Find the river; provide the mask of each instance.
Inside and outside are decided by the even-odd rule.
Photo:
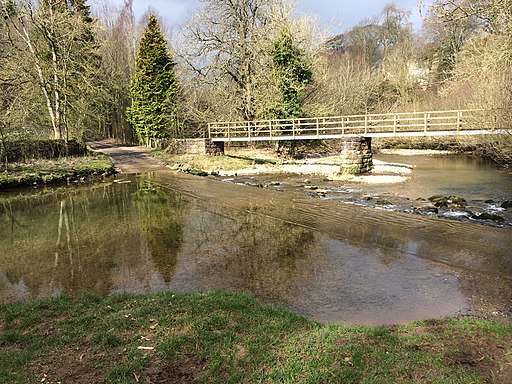
[[[180,292],[220,290],[249,292],[265,303],[280,306],[325,323],[368,324],[395,324],[416,320],[468,314],[503,318],[512,316],[512,227],[505,225],[499,228],[468,221],[458,221],[379,209],[357,204],[347,204],[331,198],[313,199],[302,191],[262,189],[180,174],[157,172],[138,175],[118,175],[116,179],[92,186],[62,189],[36,196],[29,192],[0,202],[0,302],[6,302],[63,295],[76,296],[89,292],[105,295],[127,292],[151,292],[169,290]],[[510,175],[484,164],[466,163],[465,169],[460,160],[448,161],[443,171],[433,169],[428,158],[419,160],[409,186],[368,187],[365,193],[396,195],[398,190],[412,194],[408,199],[438,193],[464,195],[473,205],[485,199],[511,199]],[[451,183],[456,193],[445,188]],[[457,184],[454,170],[460,171]]]

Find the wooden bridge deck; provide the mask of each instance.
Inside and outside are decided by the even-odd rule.
[[[271,120],[228,122],[215,122],[208,125],[209,138],[214,141],[267,141],[290,140],[331,139],[360,136],[367,137],[443,136],[460,135],[477,135],[510,132],[498,127],[497,120],[483,110],[454,110],[452,111],[441,111],[356,115],[293,119],[283,120]]]

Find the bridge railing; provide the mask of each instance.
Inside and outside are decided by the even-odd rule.
[[[472,109],[474,110],[461,110],[376,114],[337,116],[293,119],[226,122],[215,122],[208,125],[209,137],[214,140],[233,141],[313,139],[346,136],[390,136],[408,134],[426,135],[449,131],[457,132],[462,131],[489,129],[496,129],[495,125],[483,110]]]

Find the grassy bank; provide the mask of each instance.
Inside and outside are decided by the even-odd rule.
[[[194,154],[182,154],[178,155],[159,150],[153,152],[153,156],[164,162],[171,167],[179,168],[183,170],[189,169],[208,170],[216,170],[233,171],[255,167],[263,164],[271,166],[279,162],[279,158],[270,151],[266,149],[254,150],[247,148],[239,150],[232,150],[227,154],[223,156],[213,156]]]
[[[76,300],[62,298],[44,301],[0,305],[0,383],[102,383],[169,383],[173,382],[236,383],[467,383],[509,383],[512,377],[512,326],[471,319],[420,322],[409,325],[388,327],[366,327],[324,326],[278,309],[263,306],[246,294],[213,293],[209,294],[161,294],[135,296],[127,295],[105,298],[89,296]]]
[[[56,183],[63,182],[70,182],[83,180],[88,178],[114,174],[116,172],[114,166],[107,156],[99,154],[77,157],[66,157],[53,160],[38,160],[28,163],[14,163],[5,165],[0,168],[0,189],[4,189]]]

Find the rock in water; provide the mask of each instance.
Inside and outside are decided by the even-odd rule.
[[[504,222],[505,220],[504,218],[498,215],[490,214],[491,213],[484,212],[484,213],[473,215],[472,218],[478,220],[491,220],[500,223]]]
[[[463,198],[456,196],[450,196],[448,199],[448,203],[454,204],[460,207],[466,207],[467,205],[467,201]]]
[[[195,176],[201,176],[203,177],[208,176],[208,173],[204,171],[196,169],[188,169],[184,172]]]
[[[437,215],[439,212],[438,208],[434,207],[421,207],[419,208],[413,208],[413,212],[417,214],[428,215]]]

